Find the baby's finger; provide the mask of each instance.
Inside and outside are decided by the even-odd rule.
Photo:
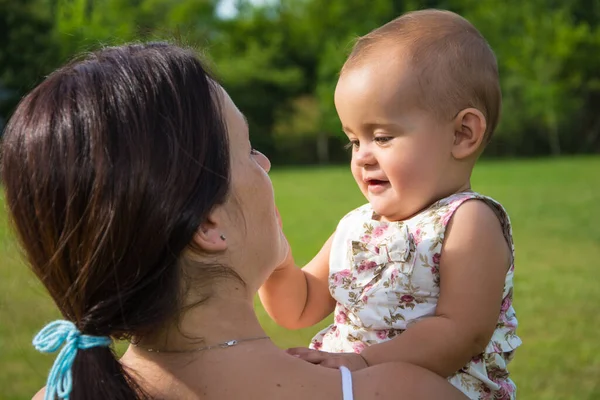
[[[318,365],[328,368],[339,369],[340,366],[344,365],[343,360],[339,358],[334,357],[330,357],[325,359]]]
[[[293,355],[301,355],[313,352],[318,352],[318,350],[314,350],[309,348],[303,347],[296,347],[292,348],[288,348],[286,351],[288,354]]]
[[[327,353],[315,350],[302,348],[297,348],[293,349],[288,349],[288,353],[305,361],[315,364],[320,364],[324,360],[329,357],[329,354]]]
[[[304,354],[297,356],[300,358],[308,362],[315,364],[320,364],[326,360],[330,357],[327,353],[320,352],[318,351],[313,351],[315,352],[305,353]]]

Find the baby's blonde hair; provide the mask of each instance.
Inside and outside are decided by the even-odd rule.
[[[432,10],[423,10],[407,13],[380,27],[358,39],[342,69],[341,74],[348,70],[366,63],[374,53],[392,53],[401,51],[417,74],[420,91],[419,99],[420,105],[435,112],[439,118],[453,119],[461,110],[471,107],[478,109],[484,114],[487,124],[484,142],[489,142],[498,124],[501,108],[501,94],[496,57],[486,40],[474,26],[464,18],[450,11]]]

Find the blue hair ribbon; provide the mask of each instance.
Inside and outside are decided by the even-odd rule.
[[[72,367],[76,354],[79,349],[88,349],[101,346],[106,347],[110,346],[111,342],[111,338],[104,336],[97,336],[83,335],[72,322],[64,320],[57,320],[48,324],[37,334],[33,340],[33,345],[39,352],[50,353],[57,351],[63,344],[65,345],[59,353],[50,371],[47,381],[44,400],[54,400],[56,395],[61,399],[69,400],[72,389]]]

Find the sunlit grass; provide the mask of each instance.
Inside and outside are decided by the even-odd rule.
[[[518,333],[525,340],[509,368],[518,386],[518,398],[538,400],[579,399],[600,399],[600,287],[598,278],[600,265],[600,158],[575,158],[554,160],[487,162],[479,165],[473,179],[474,189],[497,199],[505,205],[512,219],[517,252],[515,302],[520,324]],[[44,383],[53,357],[39,354],[31,346],[31,338],[45,323],[58,315],[54,306],[22,261],[6,222],[6,217],[2,213],[0,221],[0,386],[3,400],[30,398]],[[278,204],[284,220],[284,226],[298,262],[306,262],[312,257],[335,228],[340,217],[364,201],[346,167],[287,169],[272,172]],[[258,312],[267,331],[281,347],[306,345],[318,327],[291,332],[275,326],[258,304]]]

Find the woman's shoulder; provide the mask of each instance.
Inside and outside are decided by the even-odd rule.
[[[353,398],[364,400],[463,400],[467,398],[445,379],[423,368],[405,363],[388,363],[373,366],[362,370],[356,371],[351,374]],[[342,387],[342,374],[341,370],[326,368],[300,361],[307,364],[293,363],[280,363],[277,376],[278,382],[287,381],[288,383],[276,398],[297,399],[303,399],[310,398],[314,400],[343,400]],[[285,366],[291,367],[286,370]]]
[[[183,380],[174,385],[165,385],[163,380],[154,381],[159,384],[152,393],[161,393],[155,397],[170,399],[192,398],[204,400],[221,399],[239,399],[243,398],[268,400],[273,399],[302,400],[343,400],[341,371],[312,364],[289,355],[280,350],[266,350],[260,355],[258,349],[239,353],[232,353],[219,356],[221,363],[213,364],[210,356],[203,361],[212,368],[205,368],[198,364],[191,364],[185,367],[195,372],[189,374],[189,380]],[[467,399],[446,380],[425,369],[404,363],[388,363],[374,366],[352,373],[353,398],[364,400],[427,400],[431,399],[462,400]],[[34,399],[43,399],[43,389]],[[175,387],[181,383],[185,383],[185,389]],[[182,395],[182,390],[189,395]]]
[[[353,373],[354,398],[361,399],[376,399],[381,400],[390,399],[432,400],[436,399],[455,400],[463,400],[467,398],[446,380],[430,371],[414,365],[403,363],[387,363],[373,366]]]
[[[45,391],[46,387],[45,386],[39,390],[32,398],[32,400],[42,400],[44,399]]]

